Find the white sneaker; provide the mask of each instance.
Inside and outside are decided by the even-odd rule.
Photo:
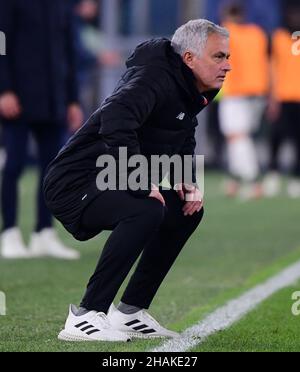
[[[58,338],[59,340],[70,341],[118,341],[125,342],[130,341],[130,337],[124,333],[113,329],[112,328],[105,313],[100,312],[92,311],[80,316],[76,316],[77,309],[75,305],[69,305],[69,314],[66,321],[64,329],[59,333]]]
[[[289,197],[292,198],[300,198],[300,181],[298,179],[294,179],[290,181],[289,182],[287,188],[287,192]]]
[[[1,238],[1,254],[3,258],[11,259],[24,258],[29,258],[30,256],[29,251],[27,250],[23,241],[21,232],[19,228],[15,227],[3,231]]]
[[[132,337],[141,338],[158,338],[162,337],[175,338],[180,336],[177,332],[171,331],[163,327],[150,315],[143,309],[135,313],[131,314],[125,314],[121,312],[112,304],[109,309],[108,318],[113,328],[120,331],[124,332],[128,335]]]
[[[80,256],[79,252],[63,245],[63,244],[59,239],[54,229],[52,228],[46,228],[37,233],[36,232],[32,234],[29,246],[29,251],[31,255],[35,257],[48,256],[54,257],[62,259],[73,260],[78,259]]]

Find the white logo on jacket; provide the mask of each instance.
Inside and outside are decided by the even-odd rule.
[[[181,112],[176,118],[180,120],[183,120],[185,116],[185,113],[183,112]]]

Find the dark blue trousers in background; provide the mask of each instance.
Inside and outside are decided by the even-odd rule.
[[[6,162],[2,174],[1,201],[1,209],[3,225],[3,230],[13,227],[17,225],[18,203],[18,183],[23,170],[27,164],[28,158],[28,144],[29,134],[32,134],[37,146],[37,162],[39,170],[39,183],[37,191],[37,213],[35,230],[39,231],[44,228],[52,226],[52,217],[45,204],[42,191],[42,182],[47,165],[56,155],[61,145],[62,140],[63,128],[61,124],[50,122],[27,122],[24,120],[16,120],[12,121],[2,121],[2,126],[3,144],[6,154]]]

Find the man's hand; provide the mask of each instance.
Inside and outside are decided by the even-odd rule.
[[[190,216],[194,214],[195,212],[199,212],[203,207],[203,202],[201,193],[199,189],[192,185],[184,184],[178,184],[174,187],[179,196],[182,201],[186,201],[182,209],[185,216],[190,215]]]
[[[12,92],[6,92],[1,95],[0,96],[0,114],[6,119],[11,120],[15,119],[19,116],[20,116],[22,110],[21,107],[19,100],[16,94]]]
[[[109,67],[114,67],[119,66],[122,62],[122,58],[118,52],[114,51],[107,50],[100,53],[98,57],[98,61],[101,65]]]
[[[74,133],[82,126],[83,122],[83,113],[79,105],[80,104],[75,103],[68,105],[67,114],[67,119],[69,128],[72,134],[73,133]]]
[[[151,190],[152,190],[150,194],[149,193],[149,197],[152,197],[158,199],[165,207],[165,201],[162,195],[159,191],[159,189],[156,185],[152,184],[151,185]]]

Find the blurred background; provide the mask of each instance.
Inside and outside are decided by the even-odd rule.
[[[278,102],[291,102],[299,104],[300,100],[299,94],[286,98],[282,92],[276,97],[277,92],[274,81],[273,88],[271,81],[271,60],[278,58],[278,67],[275,66],[275,75],[281,74],[287,90],[298,90],[297,78],[290,80],[292,76],[299,75],[298,71],[285,71],[300,67],[300,57],[292,55],[292,32],[300,29],[300,19],[293,19],[294,25],[287,24],[287,10],[300,4],[296,1],[271,0],[261,1],[257,0],[245,1],[216,0],[63,0],[72,6],[74,26],[74,40],[76,55],[76,78],[78,82],[79,100],[85,120],[113,90],[115,85],[125,68],[125,61],[137,44],[152,37],[171,37],[175,29],[190,19],[205,18],[220,24],[226,23],[226,17],[230,11],[231,6],[243,7],[243,24],[258,26],[266,39],[265,50],[256,50],[251,53],[251,43],[256,44],[258,36],[249,29],[243,47],[237,42],[235,46],[236,57],[233,62],[232,81],[235,73],[243,85],[243,69],[248,70],[248,80],[265,80],[260,84],[266,87],[240,90],[233,81],[230,82],[231,86],[225,96],[259,96],[264,99],[264,105],[256,121],[255,128],[248,133],[253,141],[257,154],[258,169],[250,180],[264,182],[265,194],[271,196],[279,192],[280,184],[278,174],[287,173],[292,175],[294,188],[290,190],[289,196],[300,197],[300,184],[296,182],[300,171],[295,169],[299,152],[299,129],[280,130],[279,134],[274,132],[272,125],[279,117]],[[230,172],[228,161],[228,149],[226,145],[226,133],[220,129],[219,101],[223,99],[221,94],[213,105],[199,116],[199,125],[197,133],[197,153],[206,155],[206,170],[213,169],[231,173],[231,179],[244,177],[238,173]],[[35,141],[30,139],[28,147],[28,162],[35,163]],[[232,183],[224,185],[224,194],[235,195],[236,189]],[[278,34],[278,30],[287,29],[290,35],[287,45]],[[293,126],[300,127],[299,108],[292,113]],[[4,166],[5,152],[2,148],[0,152],[0,166]],[[26,8],[35,7],[36,0],[26,1]],[[251,196],[261,196],[262,192],[252,192]],[[69,133],[65,133],[62,143],[68,138]],[[287,60],[294,60],[289,69]],[[231,34],[239,33],[239,30],[231,30]],[[263,58],[268,65],[267,69],[263,62]],[[243,54],[244,58],[240,58],[238,53]],[[269,177],[263,180],[265,173]],[[280,49],[284,52],[274,53]]]

